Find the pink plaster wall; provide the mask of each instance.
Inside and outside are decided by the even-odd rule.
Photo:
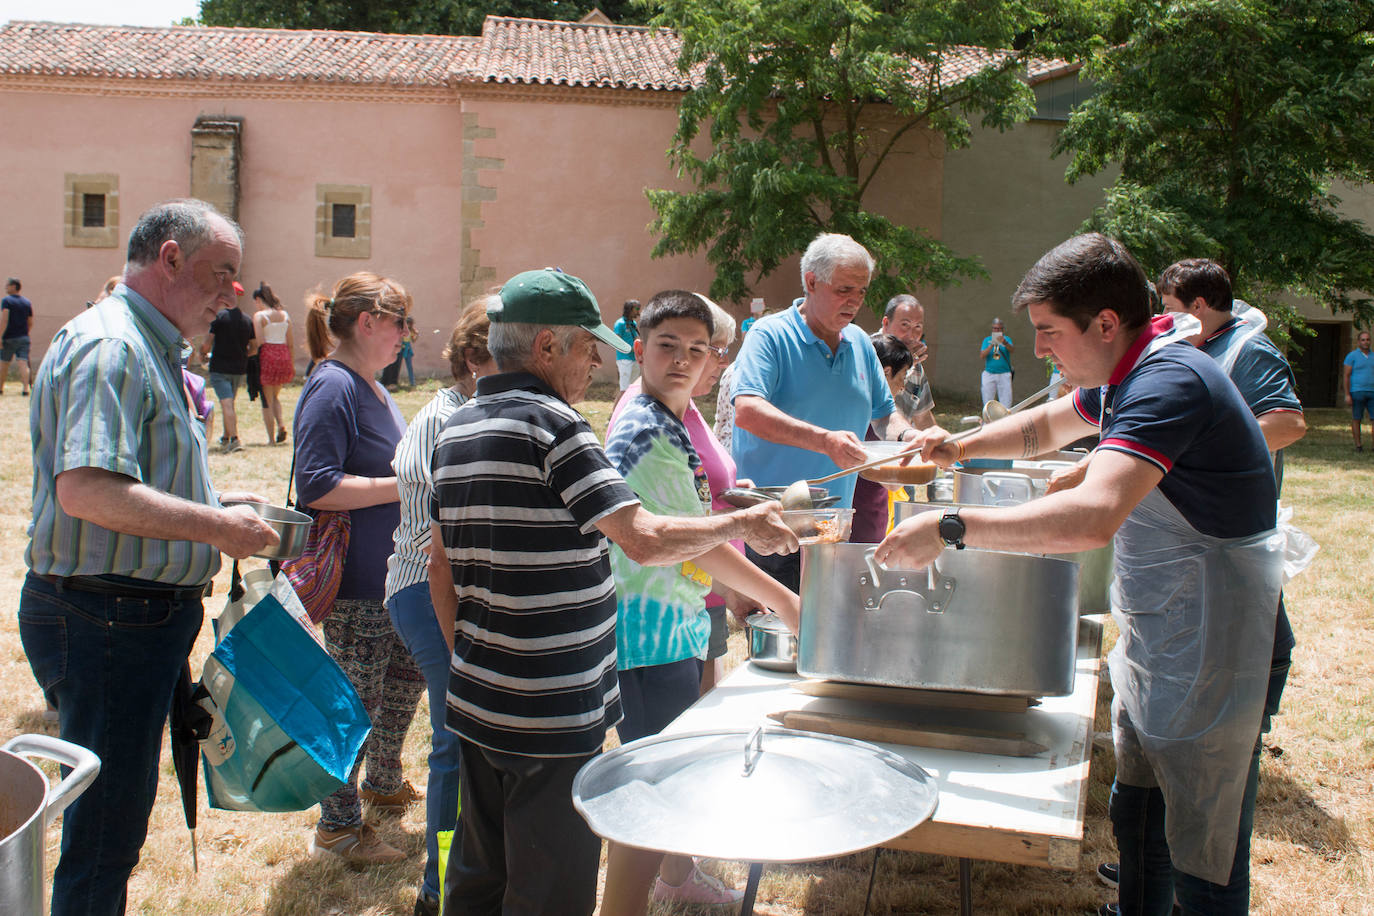
[[[200,114],[244,117],[240,220],[247,235],[241,282],[249,289],[267,279],[297,320],[299,343],[305,291],[363,268],[398,278],[414,294],[421,333],[416,356],[417,372],[444,374],[448,367],[439,355],[460,303],[463,113],[496,135],[474,142],[474,155],[502,160],[503,168],[479,171],[478,183],[495,189],[495,199],[482,204],[483,226],[470,234],[481,265],[494,269],[497,283],[522,270],[554,264],[587,280],[612,324],[626,298],[644,299],[664,288],[708,289],[712,274],[704,256],[653,260],[646,187],[680,187],[665,156],[677,123],[676,108],[574,101],[532,89],[533,100],[498,98],[481,92],[447,103],[239,98],[210,99],[6,91],[0,86],[5,220],[0,222],[0,274],[19,275],[36,308],[35,359],[55,331],[122,268],[124,243],[139,213],[153,202],[189,193],[191,127]],[[929,135],[913,133],[869,193],[867,203],[879,212],[940,234],[941,158]],[[69,172],[119,174],[121,247],[114,249],[65,248],[62,239],[64,175]],[[315,183],[370,185],[372,192],[372,256],[365,260],[314,256]],[[800,292],[796,258],[756,286],[771,308],[785,306]],[[930,291],[917,291],[931,305]]]
[[[654,237],[647,227],[654,215],[642,189],[688,187],[676,178],[665,155],[677,125],[677,108],[471,97],[464,100],[464,110],[478,117],[478,126],[494,130],[495,136],[475,142],[475,155],[504,160],[503,168],[480,171],[479,182],[496,190],[495,200],[483,204],[484,227],[471,233],[482,264],[493,268],[501,280],[529,267],[558,266],[585,279],[597,296],[609,323],[618,317],[625,298],[646,299],[656,291],[676,287],[706,291],[713,275],[704,255],[652,260]],[[929,134],[911,133],[865,198],[868,205],[902,223],[921,225],[938,237],[942,163]],[[797,258],[792,258],[754,288],[771,309],[787,305],[801,292]],[[870,315],[860,322],[871,331],[878,320]],[[746,305],[734,308],[737,317],[746,317]],[[927,291],[919,291],[924,301],[935,298]]]
[[[598,299],[608,323],[619,317],[625,299],[647,300],[654,292],[675,287],[707,291],[713,274],[704,256],[654,259],[649,256],[656,240],[647,227],[655,215],[644,193],[645,188],[687,187],[676,179],[666,157],[677,123],[677,109],[575,102],[495,100],[478,96],[464,100],[464,110],[478,117],[478,126],[495,131],[495,136],[475,142],[475,155],[503,160],[503,168],[479,172],[480,184],[496,189],[495,199],[482,205],[484,228],[472,231],[472,246],[479,250],[480,264],[493,268],[499,281],[525,269],[556,265],[586,280]],[[794,262],[759,284],[758,293],[773,307],[788,303],[799,288]]]
[[[269,282],[300,325],[304,292],[360,269],[372,270],[398,278],[415,295],[417,320],[424,327],[450,326],[458,297],[461,123],[456,105],[306,100],[138,98],[0,91],[0,114],[5,124],[3,185],[7,216],[0,224],[1,272],[18,275],[35,306],[35,359],[56,330],[98,292],[105,278],[122,270],[125,241],[139,213],[153,202],[189,193],[190,131],[199,114],[235,115],[244,117],[240,217],[247,238],[241,280],[250,291],[261,279]],[[372,256],[365,260],[314,256],[315,183],[370,184],[372,191]],[[65,173],[117,173],[120,198],[119,249],[66,248],[62,236]],[[425,334],[417,346],[422,364],[439,365],[440,335]]]

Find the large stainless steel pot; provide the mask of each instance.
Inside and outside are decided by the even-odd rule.
[[[44,916],[47,912],[43,861],[45,828],[90,785],[99,773],[100,761],[92,752],[73,744],[43,735],[21,735],[8,741],[0,752],[0,907],[9,916]],[[52,789],[42,771],[24,757],[50,759],[72,768],[67,777]]]
[[[1086,551],[1050,555],[1080,563],[1078,604],[1079,612],[1084,614],[1110,611],[1110,588],[1114,573],[1112,544]],[[964,494],[969,500],[955,499],[955,505],[989,507],[1017,505],[1028,500],[1024,498],[1027,484],[1009,480],[1007,474],[1026,480],[1026,476],[1019,471],[1011,472],[989,472],[985,475],[958,474],[955,478],[973,482],[964,484]],[[894,523],[898,524],[917,513],[934,509],[948,510],[956,506],[897,502],[894,506]],[[1028,488],[1034,492],[1036,485],[1033,479]],[[1036,495],[1044,495],[1042,486]]]
[[[797,669],[805,676],[879,685],[1025,696],[1058,696],[1072,693],[1077,633],[1077,564],[1057,558],[971,549],[945,551],[928,571],[885,569],[873,563],[870,544],[828,544],[803,547],[801,591],[802,616]]]
[[[1037,468],[1014,468],[1009,470],[976,468],[955,470],[953,501],[960,504],[1005,506],[1022,504],[1045,495],[1052,470]]]

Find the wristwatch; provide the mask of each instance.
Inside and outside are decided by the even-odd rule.
[[[966,546],[963,541],[966,531],[966,525],[959,515],[959,510],[955,509],[944,514],[938,524],[938,534],[946,544],[961,550]]]

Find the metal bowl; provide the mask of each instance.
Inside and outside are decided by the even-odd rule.
[[[815,508],[828,508],[838,502],[840,498],[838,495],[831,495],[825,487],[810,487],[810,497]],[[758,492],[762,493],[772,499],[781,499],[783,492],[787,490],[787,486],[768,486],[756,488]]]
[[[796,671],[797,647],[797,638],[780,618],[771,613],[754,613],[744,619],[747,636],[748,657],[753,664],[769,670],[792,672]]]
[[[307,539],[313,520],[311,516],[294,510],[265,503],[242,500],[223,502],[224,506],[241,505],[250,507],[275,530],[280,539],[279,545],[252,555],[264,559],[290,559],[300,556],[304,551]]]

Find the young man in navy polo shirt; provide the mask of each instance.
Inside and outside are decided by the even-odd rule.
[[[1071,239],[1045,255],[1024,277],[1013,298],[1013,308],[1028,311],[1036,336],[1036,356],[1052,357],[1076,393],[987,426],[969,439],[950,444],[943,430],[924,433],[926,457],[945,466],[965,457],[1031,457],[1100,429],[1101,441],[1081,484],[1013,508],[978,507],[923,514],[898,526],[876,550],[879,562],[914,570],[930,565],[948,546],[1042,553],[1094,549],[1112,541],[1116,559],[1114,616],[1121,635],[1110,657],[1117,770],[1109,809],[1120,852],[1120,913],[1166,916],[1178,900],[1186,912],[1229,915],[1248,912],[1249,850],[1258,767],[1257,747],[1274,638],[1281,569],[1275,526],[1276,488],[1265,440],[1245,401],[1214,360],[1185,342],[1200,326],[1194,318],[1166,315],[1151,321],[1149,284],[1136,261],[1119,242],[1093,233]]]

